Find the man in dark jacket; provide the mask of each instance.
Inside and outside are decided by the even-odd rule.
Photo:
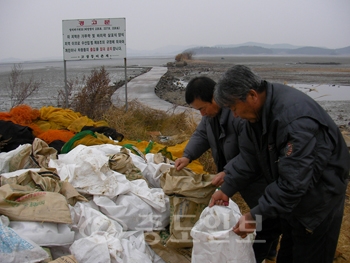
[[[193,160],[197,159],[205,152],[210,149],[217,168],[217,174],[211,183],[219,187],[223,182],[226,174],[232,166],[227,164],[242,158],[240,151],[249,151],[245,144],[245,140],[241,138],[242,131],[245,121],[239,118],[235,118],[229,108],[220,108],[213,99],[213,95],[216,82],[210,78],[202,76],[191,79],[186,88],[185,98],[187,103],[192,107],[200,111],[202,118],[194,133],[185,148],[183,156],[175,161],[175,166],[179,171],[186,166]],[[237,189],[250,208],[254,207],[258,204],[258,200],[263,193],[267,183],[264,177],[252,171],[252,176],[243,178],[238,184]],[[265,229],[261,232],[257,232],[256,242],[253,246],[257,262],[262,262],[268,255],[272,242],[278,238],[280,233],[280,229],[273,220],[267,220],[265,224]],[[253,152],[255,148],[248,145]],[[250,172],[251,169],[247,166],[246,170]],[[228,169],[225,169],[226,165]]]
[[[348,178],[350,161],[349,152],[339,129],[329,115],[310,97],[294,88],[284,85],[266,82],[245,66],[238,65],[227,70],[218,83],[214,95],[215,99],[220,106],[230,108],[235,117],[240,117],[247,120],[246,125],[247,133],[256,151],[255,155],[265,177],[269,183],[264,194],[259,200],[259,204],[248,213],[242,216],[233,230],[236,234],[244,236],[254,230],[256,226],[257,219],[280,218],[282,229],[282,237],[276,262],[333,262],[343,214],[345,194]],[[236,162],[233,173],[226,177],[220,191],[214,193],[209,206],[227,200],[234,192],[237,178],[234,174],[242,174],[240,164]]]

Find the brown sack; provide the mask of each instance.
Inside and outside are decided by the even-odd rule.
[[[144,179],[145,181],[145,177],[142,174],[139,168],[136,167],[127,149],[125,148],[121,148],[120,152],[117,153],[109,156],[109,168],[117,172],[124,174],[129,181],[132,181],[138,179]]]
[[[175,168],[171,168],[168,172],[163,174],[160,179],[161,186],[165,194],[169,195],[170,199],[170,229],[169,227],[170,236],[166,243],[166,247],[177,248],[187,248],[192,247],[193,243],[192,237],[190,235],[190,231],[199,218],[201,213],[209,203],[210,199],[216,188],[211,182],[215,175],[205,174],[197,174],[188,169],[183,169],[178,172]]]
[[[12,157],[9,163],[9,172],[16,171],[21,169],[38,168],[42,167],[54,171],[55,169],[47,167],[50,159],[57,159],[57,151],[53,148],[48,146],[47,143],[38,138],[35,138],[32,144],[24,145],[23,149],[19,153]]]
[[[165,246],[165,242],[168,238],[168,232],[164,234],[164,231],[154,231],[152,232],[146,232],[145,235],[145,240],[155,253],[162,258],[165,262],[170,263],[191,263],[191,259],[192,249],[190,248],[173,248]]]
[[[73,255],[65,255],[67,256],[63,256],[58,258],[54,260],[49,262],[50,263],[78,263],[78,262]]]
[[[34,190],[29,186],[25,186],[13,184],[6,184],[0,187],[0,214],[6,215],[10,220],[27,221],[49,222],[60,223],[72,223],[70,212],[66,199],[63,195],[55,192],[50,192]]]
[[[85,197],[78,193],[76,189],[68,182],[64,181],[60,181],[59,176],[51,171],[43,168],[36,172],[29,170],[18,176],[9,178],[1,177],[1,185],[9,184],[13,185],[17,185],[28,186],[33,189],[31,191],[37,190],[42,191],[55,192],[59,193],[66,197],[68,204],[74,206],[77,201],[89,201]]]
[[[216,187],[211,184],[212,179],[216,176],[213,174],[199,174],[195,173],[190,170],[185,168],[179,171],[176,170],[176,168],[170,168],[168,172],[164,173],[160,178],[160,183],[163,190],[166,195],[172,195],[174,194],[186,197],[205,199],[199,202],[206,202],[208,203],[210,199],[216,188]]]
[[[60,192],[60,187],[59,178],[56,174],[56,178],[52,178],[53,174],[51,171],[48,171],[44,169],[41,169],[38,173],[31,170],[28,170],[18,176],[8,178],[2,177],[1,178],[1,185],[9,184],[27,186],[31,187],[33,192],[35,190],[53,192]],[[38,174],[40,173],[44,174],[42,175]]]
[[[18,170],[23,169],[36,168],[40,168],[36,161],[31,158],[32,146],[31,144],[27,144],[22,146],[24,147],[14,156],[10,159],[9,164],[9,172],[17,171]]]
[[[88,201],[85,197],[78,193],[78,192],[70,183],[65,181],[61,181],[61,188],[60,193],[65,196],[69,205],[73,206],[78,202],[88,202]]]
[[[170,235],[169,239],[165,242],[167,247],[176,248],[188,248],[193,246],[193,240],[190,234],[192,228],[198,220],[202,212],[208,204],[208,202],[200,202],[206,199],[194,199],[184,197],[170,196],[170,215],[171,213],[170,221],[170,225],[169,229]]]
[[[32,144],[32,157],[36,162],[39,166],[48,169],[49,167],[49,163],[50,159],[57,159],[57,150],[53,148],[48,146],[48,144],[44,141],[38,138],[35,138]]]

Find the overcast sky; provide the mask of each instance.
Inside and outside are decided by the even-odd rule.
[[[207,46],[237,44],[253,41],[268,44],[277,44],[286,43],[298,46],[314,46],[330,48],[339,48],[350,46],[350,0],[93,0],[0,0],[0,15],[1,19],[0,32],[0,59],[13,58],[18,58],[27,60],[51,57],[62,57],[62,20],[101,18],[126,18],[126,44],[128,49],[141,50],[151,50],[172,45],[187,46],[194,45]]]

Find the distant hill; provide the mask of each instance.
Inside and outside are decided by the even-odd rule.
[[[293,49],[302,47],[289,44],[284,43],[280,44],[268,44],[253,42],[246,42],[246,43],[230,45],[217,45],[214,47],[222,47],[227,48],[232,47],[249,46],[256,46],[271,49]]]
[[[255,46],[241,46],[237,47],[199,47],[188,49],[182,52],[191,52],[196,55],[242,55],[246,54],[253,55],[273,55],[273,51],[269,49],[261,47]]]
[[[341,54],[348,55],[350,55],[350,46],[346,47],[337,49],[335,50]]]
[[[170,46],[166,46],[161,48],[150,50],[138,50],[127,48],[127,56],[135,57],[136,56],[167,56],[169,55],[174,56],[180,53],[182,53],[182,51],[190,48],[194,48],[197,46],[195,45],[182,46],[176,45],[172,45]]]
[[[203,47],[196,47],[187,49],[182,52],[190,52],[196,55],[350,55],[350,46],[342,48],[336,49],[332,49],[316,47],[298,47],[296,48],[291,46],[286,49],[287,44],[282,45],[264,45],[265,47],[255,45],[233,46],[225,46]]]
[[[206,46],[192,45],[185,46],[177,45],[172,45],[150,50],[138,50],[127,48],[127,57],[152,57],[173,56],[185,52],[191,52],[195,55],[272,55],[286,55],[290,56],[297,55],[317,55],[321,56],[326,55],[331,55],[350,56],[350,46],[336,49],[331,49],[319,47],[305,47],[292,45],[284,43],[282,44],[266,44],[254,42],[247,42],[242,44],[222,45],[217,45],[210,47]],[[55,57],[44,57],[33,60],[25,60],[18,58],[10,58],[0,59],[0,63],[19,63],[37,61],[54,61],[59,60],[63,61],[63,56],[57,56]]]

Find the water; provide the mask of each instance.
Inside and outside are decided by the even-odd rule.
[[[298,89],[305,93],[317,101],[350,101],[350,87],[348,86],[332,85],[324,85],[304,84],[289,84],[289,85]]]
[[[58,91],[64,91],[64,65],[63,61],[41,61],[37,62],[27,62],[21,63],[23,71],[23,76],[28,79],[32,76],[37,81],[41,81],[41,85],[39,91],[27,98],[24,103],[29,105],[33,108],[40,108],[43,106],[58,106]],[[278,69],[279,65],[291,64],[292,65],[302,62],[309,62],[320,63],[330,61],[337,63],[348,68],[350,64],[350,57],[296,57],[292,56],[288,57],[272,56],[229,56],[224,58],[218,57],[203,57],[202,59],[232,64],[246,64],[247,66],[262,67],[273,67]],[[67,69],[67,80],[81,80],[84,76],[88,77],[93,69],[99,70],[103,65],[110,76],[111,84],[120,80],[125,80],[124,59],[116,59],[114,60],[74,61],[67,61],[66,65]],[[327,85],[317,85],[316,84],[288,84],[303,91],[318,101],[350,101],[350,97],[349,86]],[[166,66],[167,62],[173,62],[175,57],[134,57],[127,59],[127,77],[134,77],[138,75],[143,71],[144,67],[161,66]],[[8,111],[11,107],[11,103],[8,90],[9,78],[13,64],[11,63],[0,64],[0,111]],[[278,72],[272,71],[272,75]],[[337,68],[337,65],[331,67]]]
[[[23,78],[27,80],[32,77],[36,81],[42,81],[39,90],[26,99],[24,103],[38,109],[44,106],[58,106],[58,95],[59,91],[64,91],[65,84],[64,75],[64,65],[63,61],[42,61],[38,62],[26,62],[20,64],[23,71]],[[99,70],[103,65],[109,74],[111,81],[110,85],[121,80],[125,80],[125,72],[124,59],[118,60],[105,60],[83,61],[67,61],[66,64],[67,80],[82,80],[84,76],[89,76],[92,70],[95,69]],[[150,58],[133,58],[127,59],[127,78],[138,76],[143,71],[145,67],[160,66],[165,66],[168,61],[173,61],[173,58],[168,57]],[[9,77],[14,64],[12,63],[6,63],[4,64],[0,64],[0,112],[7,111],[11,108],[11,102],[8,88],[9,82]],[[79,82],[76,86],[79,87]]]

